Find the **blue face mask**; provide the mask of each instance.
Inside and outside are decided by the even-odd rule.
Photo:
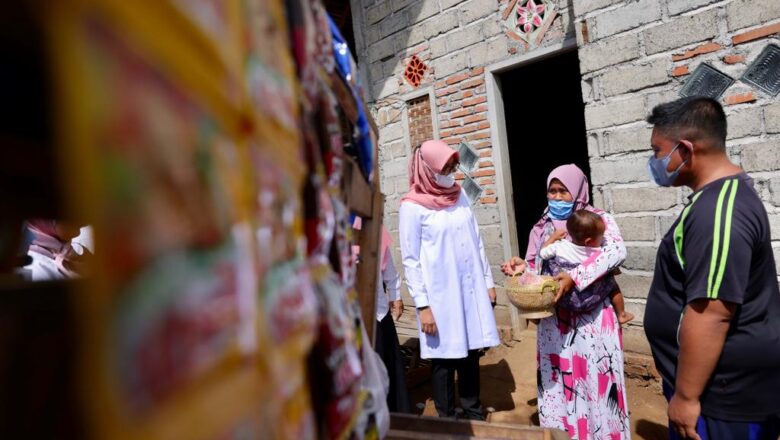
[[[661,159],[658,159],[653,156],[649,158],[647,166],[650,175],[653,181],[658,185],[664,187],[668,187],[672,185],[679,175],[681,168],[687,162],[683,161],[677,169],[671,172],[667,171],[671,158],[671,156],[674,152],[682,144],[678,143],[667,156]]]
[[[548,199],[548,214],[552,219],[557,220],[566,220],[570,216],[573,211],[574,205],[573,201],[570,202],[559,200]]]

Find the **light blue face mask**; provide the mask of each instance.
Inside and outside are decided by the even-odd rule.
[[[664,187],[668,187],[672,185],[679,175],[681,169],[686,162],[687,161],[683,161],[678,168],[671,172],[667,171],[671,158],[671,156],[674,152],[682,144],[678,142],[677,144],[668,155],[661,159],[656,159],[653,154],[649,159],[647,166],[649,174],[654,182],[658,185]]]
[[[570,202],[559,200],[548,199],[548,214],[552,219],[557,220],[566,220],[570,216],[573,211],[574,205],[573,201]]]

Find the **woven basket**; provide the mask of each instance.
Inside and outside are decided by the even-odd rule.
[[[523,285],[519,284],[519,277],[515,276],[509,278],[504,288],[511,303],[517,307],[520,312],[520,316],[526,319],[539,319],[549,317],[554,314],[554,301],[555,295],[559,287],[559,283],[549,276],[541,276],[544,282],[533,285]]]

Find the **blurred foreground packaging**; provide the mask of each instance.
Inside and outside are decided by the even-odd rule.
[[[355,75],[337,68],[328,16],[318,0],[54,0],[21,2],[0,7],[2,55],[10,68],[0,95],[7,98],[2,117],[1,202],[6,209],[0,227],[3,267],[0,336],[0,436],[6,438],[231,439],[278,438],[371,438],[379,435],[385,415],[377,407],[366,369],[370,338],[363,328],[359,296],[375,294],[356,290],[357,270],[350,254],[352,241],[347,175],[371,183],[376,147]],[[94,255],[81,278],[43,282],[26,282],[14,269],[25,219],[61,219],[75,225],[91,225],[94,235]],[[358,164],[355,173],[344,173],[347,164]]]

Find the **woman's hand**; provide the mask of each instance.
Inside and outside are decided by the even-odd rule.
[[[404,308],[403,301],[399,299],[400,300],[391,301],[389,304],[393,320],[398,321],[403,313]]]
[[[431,307],[427,307],[422,310],[418,309],[418,315],[423,333],[430,335],[435,335],[437,332],[437,328],[434,317],[430,308]]]
[[[512,276],[523,273],[526,269],[527,265],[525,261],[518,257],[512,257],[511,259],[503,263],[501,266],[502,271],[507,275]]]
[[[573,288],[574,288],[575,284],[573,280],[567,272],[563,271],[554,277],[559,283],[559,288],[554,300],[556,304],[565,294],[570,293]]]
[[[488,294],[492,307],[495,307],[497,303],[497,296],[495,288],[489,288],[488,290]]]

